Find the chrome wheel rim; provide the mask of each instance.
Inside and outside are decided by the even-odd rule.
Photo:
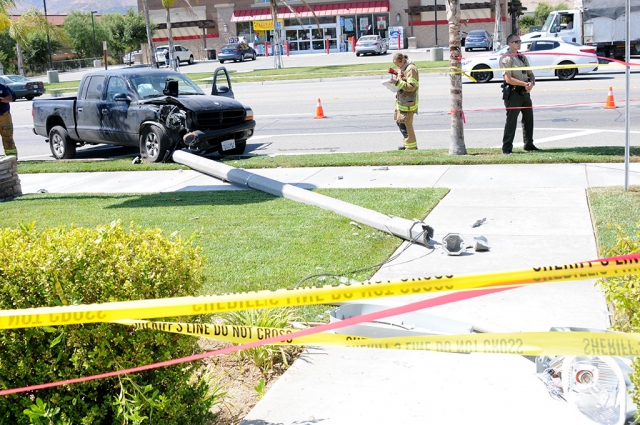
[[[145,149],[149,157],[155,159],[159,152],[159,141],[155,133],[149,132],[145,139]]]
[[[54,152],[57,157],[63,157],[65,152],[64,145],[64,143],[61,136],[60,135],[56,133],[51,138],[51,145]]]

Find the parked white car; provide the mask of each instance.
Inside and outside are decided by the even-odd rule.
[[[127,53],[123,56],[123,63],[129,65],[131,65],[135,63],[135,55],[140,54],[141,52],[139,49],[138,51],[134,51]]]
[[[180,45],[174,44],[174,48],[175,56],[173,56],[178,58],[180,62],[187,62],[190,64],[194,64],[194,56],[190,49],[186,47]],[[169,49],[169,45],[165,45],[161,46],[157,46],[155,54],[158,65],[165,65],[165,58],[164,51]]]
[[[386,54],[388,49],[388,45],[387,40],[383,38],[379,35],[367,35],[359,38],[356,44],[355,49],[356,56],[360,56],[362,54]]]
[[[533,72],[536,78],[545,77],[556,77],[562,80],[571,80],[577,75],[596,71],[598,67],[598,60],[596,56],[596,48],[592,46],[581,45],[569,42],[564,42],[556,38],[537,38],[522,42],[520,52],[528,58],[531,67],[545,67],[545,69],[534,69]],[[502,75],[500,63],[500,57],[509,53],[509,46],[505,46],[492,54],[477,56],[462,61],[462,72],[472,76],[478,83],[485,83],[494,78],[502,80]],[[571,65],[579,65],[572,68]]]

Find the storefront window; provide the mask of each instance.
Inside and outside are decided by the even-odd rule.
[[[254,38],[255,36],[251,28],[251,22],[237,22],[236,25],[236,32],[238,39],[243,39],[250,44],[255,42]]]
[[[388,38],[388,18],[389,20],[388,14],[380,14],[378,15],[374,15],[375,28],[374,29],[376,34],[380,35],[383,38]]]

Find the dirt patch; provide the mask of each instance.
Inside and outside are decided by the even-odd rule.
[[[281,356],[275,356],[273,368],[264,373],[250,361],[241,359],[237,353],[227,354],[209,357],[204,361],[211,378],[212,386],[216,388],[219,395],[219,401],[212,411],[217,414],[217,419],[206,425],[234,425],[239,424],[260,399],[286,370],[291,363],[298,357],[302,350],[297,347],[287,347],[287,364],[283,363]],[[224,348],[233,345],[215,341],[202,339],[198,342],[202,349],[208,351]],[[261,379],[264,379],[264,389],[259,390],[255,389]]]

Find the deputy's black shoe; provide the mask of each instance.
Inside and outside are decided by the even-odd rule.
[[[503,155],[509,155],[513,153],[510,151],[503,151],[503,153],[502,151]]]
[[[541,151],[541,149],[532,144],[529,144],[524,146],[524,150],[528,152],[533,151]]]
[[[404,146],[398,146],[397,150],[406,150],[406,147]]]

